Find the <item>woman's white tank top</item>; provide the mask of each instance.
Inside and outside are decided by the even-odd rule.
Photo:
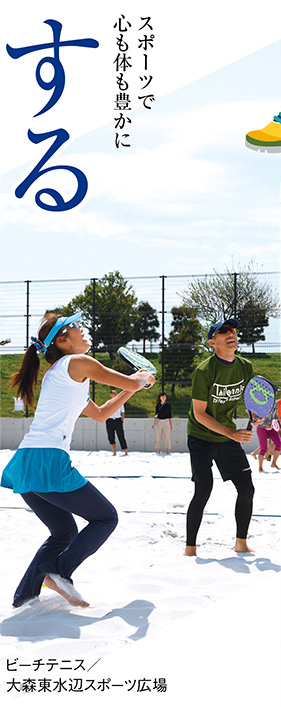
[[[68,368],[72,355],[67,355],[58,360],[46,373],[43,379],[41,390],[34,418],[29,431],[24,437],[18,448],[58,448],[68,452],[75,423],[77,419],[89,401],[89,378],[82,382],[75,381],[69,376]]]

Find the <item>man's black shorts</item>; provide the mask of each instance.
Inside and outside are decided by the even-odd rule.
[[[188,446],[191,458],[192,478],[193,481],[202,480],[202,476],[212,474],[212,463],[214,460],[224,481],[234,479],[239,473],[251,471],[247,457],[241,446],[238,442],[231,440],[219,443],[207,441],[188,435]]]

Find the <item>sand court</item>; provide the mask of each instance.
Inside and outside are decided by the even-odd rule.
[[[108,452],[70,452],[73,463],[117,508],[120,523],[107,542],[75,571],[73,578],[77,589],[91,605],[85,609],[70,606],[62,597],[44,587],[39,599],[13,611],[11,604],[15,588],[33,554],[47,536],[46,530],[18,495],[2,488],[0,504],[2,579],[0,590],[1,600],[1,693],[8,703],[23,698],[26,693],[13,687],[7,693],[7,685],[13,678],[19,682],[29,679],[35,680],[35,697],[41,686],[40,699],[62,700],[62,692],[73,700],[76,691],[86,705],[94,696],[99,705],[113,704],[118,697],[130,705],[139,704],[139,694],[145,691],[152,704],[173,706],[173,699],[184,694],[200,707],[206,704],[222,707],[224,690],[229,689],[228,705],[232,705],[240,683],[245,691],[249,688],[257,706],[268,689],[267,703],[274,705],[273,697],[276,689],[275,664],[280,657],[280,618],[278,598],[280,591],[280,494],[281,474],[274,472],[266,462],[264,474],[258,474],[258,462],[249,456],[256,492],[248,539],[256,554],[237,555],[233,550],[235,536],[234,507],[236,492],[231,482],[223,483],[214,465],[214,488],[207,505],[198,538],[198,554],[196,558],[183,557],[186,509],[193,493],[188,453],[165,455],[133,452],[126,458],[120,451],[115,458]],[[0,454],[1,470],[14,452],[3,449]],[[153,684],[161,678],[167,682],[167,690],[163,684]],[[201,702],[194,702],[197,689],[201,695]],[[80,518],[76,518],[79,529],[86,523]],[[62,679],[67,680],[63,688],[55,687]],[[48,677],[50,690],[41,688]],[[17,662],[7,671],[7,660]],[[102,690],[104,677],[111,680]],[[144,678],[149,682],[132,684]],[[50,669],[50,658],[56,663]],[[264,677],[261,681],[261,664]]]

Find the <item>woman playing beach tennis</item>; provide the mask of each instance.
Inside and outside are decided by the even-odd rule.
[[[69,454],[71,438],[75,422],[81,413],[93,419],[103,422],[138,390],[154,384],[154,377],[144,369],[128,376],[107,368],[86,354],[90,347],[79,324],[81,312],[68,317],[50,313],[42,320],[37,339],[32,337],[32,343],[25,353],[20,369],[12,378],[12,385],[29,406],[33,406],[33,389],[38,377],[40,365],[38,353],[44,353],[50,367],[44,377],[33,423],[13,457],[3,471],[1,485],[21,494],[27,504],[48,528],[51,534],[39,549],[25,573],[14,595],[13,606],[16,608],[39,595],[43,583],[60,594],[74,606],[89,606],[74,588],[71,576],[76,568],[99,548],[113,531],[118,521],[116,510],[106,498],[72,466]],[[122,389],[119,394],[99,407],[89,398],[89,379]],[[76,514],[89,522],[79,533],[72,514]]]

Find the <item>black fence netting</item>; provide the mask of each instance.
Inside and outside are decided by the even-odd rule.
[[[160,388],[166,387],[170,395],[177,398],[179,415],[186,416],[186,402],[193,368],[209,353],[208,340],[208,328],[212,322],[235,317],[239,322],[239,352],[260,361],[263,376],[267,372],[278,383],[281,379],[278,374],[280,347],[280,273],[243,271],[235,273],[142,277],[124,277],[117,272],[106,275],[102,278],[58,280],[35,280],[0,282],[1,354],[6,355],[22,354],[30,344],[31,336],[36,336],[40,322],[46,311],[54,311],[68,314],[81,309],[83,325],[88,333],[93,355],[113,362],[119,346],[126,345],[151,358],[157,367]],[[276,365],[271,369],[273,359]]]

